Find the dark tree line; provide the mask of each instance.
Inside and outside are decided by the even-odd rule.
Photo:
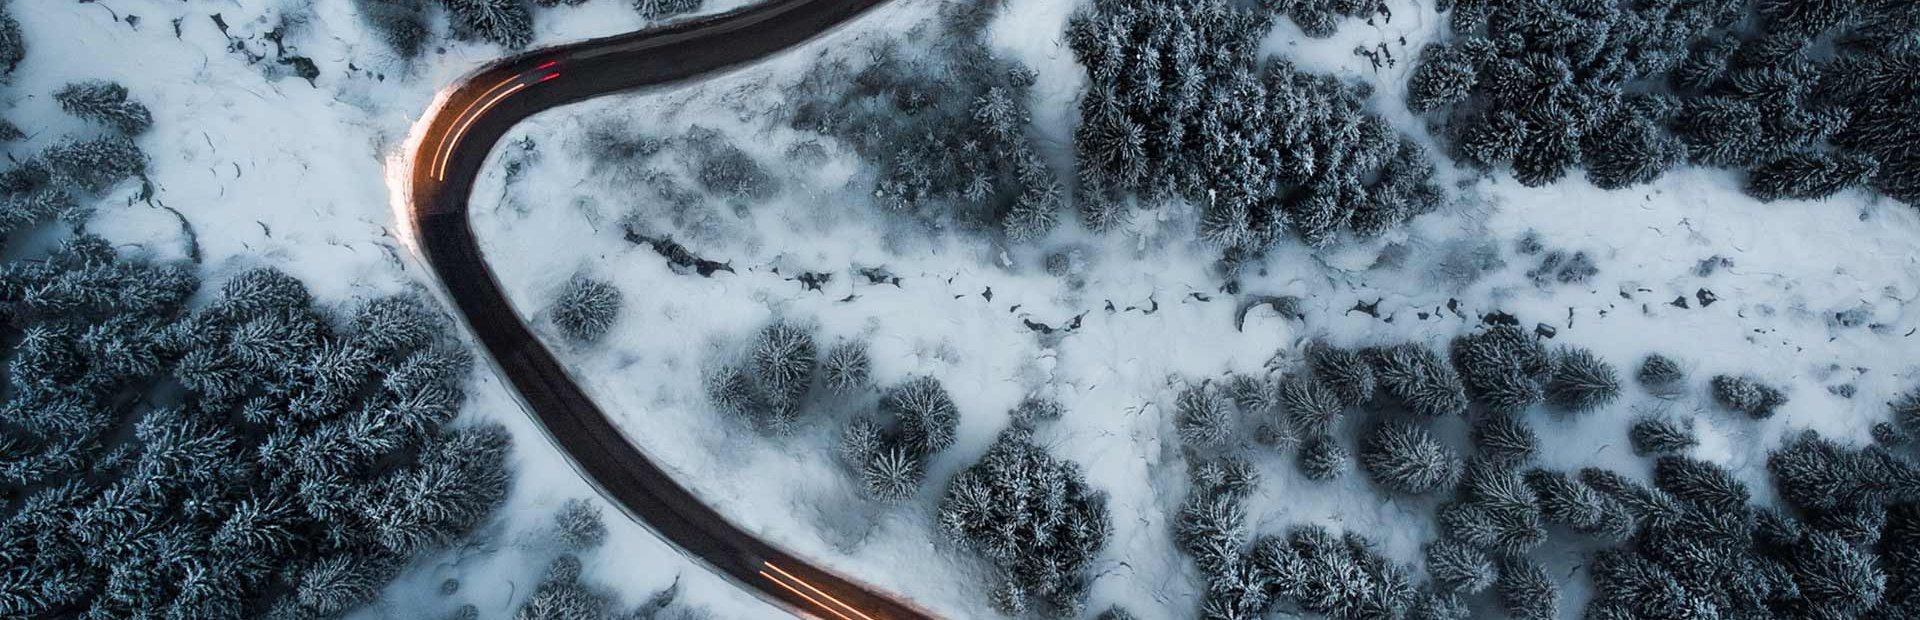
[[[1818,199],[1861,184],[1908,203],[1920,203],[1920,155],[1911,147],[1920,115],[1913,103],[1920,91],[1913,33],[1920,30],[1920,8],[1904,1],[1796,2],[1777,0],[1680,0],[1618,3],[1500,2],[1463,0],[1451,6],[1452,41],[1429,45],[1410,79],[1408,105],[1416,112],[1440,111],[1457,160],[1477,166],[1509,165],[1524,185],[1548,184],[1579,166],[1596,186],[1611,189],[1652,181],[1682,162],[1747,170],[1747,192],[1761,199]]]
[[[1081,121],[1074,134],[1080,185],[1076,197],[1086,222],[1096,230],[1116,226],[1129,216],[1128,200],[1183,199],[1202,210],[1201,233],[1223,247],[1258,251],[1290,231],[1313,244],[1325,243],[1344,230],[1372,236],[1435,207],[1442,198],[1425,151],[1364,110],[1368,89],[1296,70],[1284,61],[1256,57],[1256,49],[1269,24],[1268,17],[1215,0],[1126,0],[1100,3],[1075,15],[1067,33],[1068,45],[1086,69],[1090,86],[1080,102]]]
[[[870,46],[866,64],[856,69],[843,59],[816,63],[790,90],[789,124],[796,129],[822,133],[840,139],[878,168],[875,189],[876,202],[888,210],[912,216],[936,228],[952,227],[999,232],[1016,242],[1036,239],[1053,230],[1064,204],[1064,187],[1036,150],[1029,134],[1030,114],[1028,104],[1035,74],[1016,62],[998,57],[983,42],[981,30],[997,2],[951,2],[943,4],[937,42],[916,47],[894,38]]]

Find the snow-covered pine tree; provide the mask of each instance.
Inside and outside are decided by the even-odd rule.
[[[919,458],[897,446],[880,450],[868,458],[862,471],[862,486],[868,496],[885,502],[900,502],[911,498],[917,491],[924,476]]]
[[[1333,433],[1344,414],[1345,404],[1337,392],[1313,378],[1306,376],[1292,376],[1282,381],[1279,386],[1279,403],[1285,412],[1292,427],[1304,435],[1315,436]]]
[[[0,64],[5,67],[0,73],[11,74],[20,61],[24,59],[26,48],[26,43],[17,20],[12,16],[9,7],[0,6]]]
[[[1555,407],[1572,412],[1588,412],[1612,403],[1621,394],[1618,374],[1612,366],[1585,348],[1563,347],[1555,353],[1553,366],[1545,387],[1546,400]]]
[[[550,313],[554,322],[564,336],[576,342],[589,343],[596,342],[606,335],[618,317],[623,304],[622,293],[611,283],[595,279],[582,274],[578,274],[569,280],[555,301]]]
[[[699,10],[704,5],[704,0],[633,0],[633,6],[643,19],[654,20],[667,18]]]
[[[1711,386],[1714,399],[1724,407],[1744,413],[1755,419],[1764,419],[1772,416],[1778,407],[1788,401],[1784,392],[1752,376],[1723,375],[1712,377]]]
[[[1338,394],[1344,405],[1351,407],[1362,405],[1372,400],[1375,392],[1375,378],[1372,366],[1363,355],[1352,350],[1333,346],[1323,341],[1316,341],[1307,348],[1307,359],[1313,375],[1318,381]]]
[[[1193,486],[1199,492],[1210,494],[1221,494],[1243,499],[1255,490],[1259,483],[1259,472],[1249,460],[1236,456],[1226,456],[1203,461],[1193,465],[1190,474]]]
[[[1300,471],[1306,478],[1316,481],[1328,481],[1340,477],[1350,468],[1351,456],[1338,440],[1328,434],[1307,439],[1302,444],[1297,458]]]
[[[1474,53],[1465,45],[1451,46],[1441,43],[1429,43],[1421,50],[1417,63],[1408,83],[1407,107],[1418,114],[1459,103],[1469,97],[1478,81],[1478,68]],[[1468,39],[1471,43],[1479,39]]]
[[[533,39],[531,12],[525,0],[443,0],[452,17],[454,33],[461,38],[485,40],[510,49],[518,49],[526,46]]]
[[[1421,344],[1408,343],[1369,351],[1379,389],[1397,400],[1415,413],[1430,417],[1439,417],[1464,414],[1467,408],[1467,396],[1459,377],[1451,367],[1429,348]]]
[[[1658,395],[1670,395],[1678,392],[1685,380],[1685,372],[1678,362],[1660,353],[1652,353],[1647,355],[1636,375],[1637,380],[1650,391]]]
[[[1389,489],[1402,493],[1419,494],[1440,490],[1456,481],[1460,473],[1461,461],[1459,456],[1418,426],[1402,422],[1388,422],[1374,429],[1368,436],[1360,454],[1360,463],[1372,479]]]
[[[862,417],[852,420],[843,431],[837,449],[837,453],[842,462],[854,471],[863,471],[869,461],[882,450],[884,442],[882,429],[878,423],[868,418]]]
[[[1656,460],[1654,475],[1655,486],[1679,500],[1727,512],[1736,512],[1745,509],[1750,497],[1747,487],[1723,467],[1708,462],[1677,455],[1667,455]]]
[[[125,179],[145,173],[148,158],[127,136],[111,135],[87,139],[67,138],[44,151],[42,156],[56,183],[69,184],[86,192],[100,192]]]
[[[1222,445],[1234,434],[1235,418],[1232,403],[1216,388],[1207,382],[1185,387],[1175,400],[1175,427],[1183,443],[1196,447],[1209,447]]]
[[[1644,456],[1683,452],[1698,443],[1694,435],[1691,422],[1664,415],[1643,415],[1634,420],[1629,429],[1629,439],[1635,453]]]
[[[1549,620],[1555,617],[1560,597],[1559,588],[1542,566],[1523,559],[1510,559],[1501,563],[1497,589],[1501,606],[1511,618],[1518,620]]]
[[[583,551],[597,547],[605,541],[607,529],[598,506],[589,500],[575,498],[565,501],[554,515],[554,537],[564,549],[573,552]]]
[[[866,346],[863,342],[845,341],[837,344],[829,350],[821,365],[822,377],[826,385],[836,392],[847,393],[863,390],[871,386],[871,366]]]
[[[130,99],[126,88],[119,83],[96,80],[84,82],[69,83],[54,93],[54,99],[64,111],[79,118],[111,127],[128,136],[138,135],[151,127],[153,121],[151,113],[146,106]]]
[[[372,29],[377,32],[387,45],[403,58],[411,59],[417,56],[426,41],[432,34],[426,16],[427,0],[355,0],[356,7],[363,21]]]
[[[1891,411],[1891,418],[1894,423],[1910,433],[1920,433],[1920,387],[1903,393],[1898,396],[1890,403]]]
[[[1424,550],[1425,564],[1429,578],[1445,592],[1457,594],[1476,594],[1492,586],[1498,574],[1492,560],[1478,549],[1459,542],[1447,539],[1440,539],[1427,544]]]
[[[945,388],[933,377],[922,375],[910,379],[889,389],[882,401],[882,410],[897,416],[906,448],[920,455],[929,455],[944,449],[953,443],[958,423],[958,411]]]
[[[1527,484],[1534,490],[1542,517],[1549,522],[1566,526],[1576,532],[1609,542],[1621,542],[1632,534],[1636,524],[1630,513],[1621,505],[1565,472],[1535,469],[1526,473]]]
[[[1544,396],[1541,384],[1555,368],[1545,348],[1530,334],[1513,325],[1498,324],[1478,333],[1460,336],[1454,340],[1450,348],[1450,357],[1470,395],[1493,411],[1503,413],[1520,411],[1542,400]]]
[[[1517,414],[1488,413],[1477,418],[1472,426],[1472,439],[1474,443],[1476,457],[1504,466],[1515,467],[1531,462],[1539,448],[1539,440],[1534,430]]]
[[[760,386],[781,405],[796,403],[811,387],[818,362],[817,344],[811,332],[797,325],[782,321],[766,326],[755,336],[750,355],[752,373]]]

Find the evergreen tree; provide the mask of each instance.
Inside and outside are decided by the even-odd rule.
[[[1342,476],[1350,467],[1351,458],[1347,450],[1332,436],[1323,435],[1308,439],[1302,444],[1298,457],[1298,464],[1302,474],[1310,480],[1319,481],[1329,481]]]
[[[1527,483],[1534,490],[1542,517],[1552,523],[1563,525],[1577,532],[1612,542],[1624,540],[1633,533],[1636,523],[1624,507],[1577,479],[1563,472],[1536,469],[1527,473]]]
[[[148,158],[128,137],[115,135],[83,140],[69,138],[49,148],[41,155],[55,181],[64,184],[70,184],[86,192],[100,192],[125,179],[145,172]]]
[[[570,279],[555,301],[551,311],[554,322],[564,336],[573,341],[587,343],[596,342],[607,333],[619,315],[623,302],[621,292],[610,283],[590,278],[584,275],[577,275]]]
[[[1714,399],[1724,407],[1744,413],[1756,419],[1764,419],[1772,416],[1777,408],[1788,400],[1784,392],[1755,378],[1746,376],[1718,375],[1711,380],[1711,386]]]
[[[1177,397],[1175,407],[1175,426],[1183,443],[1196,447],[1213,447],[1224,443],[1234,434],[1234,416],[1231,402],[1210,384],[1203,383],[1186,387]]]
[[[1032,429],[1041,423],[1059,419],[1064,414],[1064,406],[1056,400],[1038,396],[1027,396],[1008,414],[1014,425]]]
[[[514,620],[598,620],[610,618],[614,600],[611,594],[580,580],[581,565],[578,557],[568,554],[555,559],[531,595],[513,616]]]
[[[809,390],[817,364],[817,346],[811,333],[795,325],[781,322],[763,328],[756,337],[751,354],[753,374],[770,395],[780,399],[781,404],[795,402]]]
[[[1076,464],[1056,459],[1031,441],[1026,432],[1013,429],[1004,431],[978,462],[959,474],[951,484],[940,509],[941,530],[985,555],[1004,571],[1008,580],[1017,584],[1022,596],[1060,609],[1078,610],[1091,579],[1085,573],[1104,546],[1112,528],[1104,494],[1088,486]]]
[[[879,424],[868,418],[859,418],[852,421],[844,431],[837,449],[842,462],[855,470],[864,472],[867,463],[881,451],[883,443],[882,429]]]
[[[862,482],[864,490],[869,496],[883,501],[898,502],[911,498],[917,491],[923,476],[920,460],[898,446],[884,449],[872,454],[862,471]]]
[[[1471,430],[1477,456],[1493,463],[1508,466],[1518,466],[1531,462],[1539,448],[1539,440],[1533,429],[1519,415],[1487,414],[1477,418]]]
[[[1459,456],[1419,427],[1404,423],[1388,423],[1380,426],[1370,433],[1360,454],[1360,463],[1372,479],[1388,488],[1402,493],[1419,494],[1437,490],[1453,483],[1458,477],[1461,465]]]
[[[1643,456],[1670,453],[1680,453],[1698,444],[1690,422],[1684,422],[1667,416],[1642,416],[1635,419],[1629,430],[1629,438],[1635,453]]]
[[[1477,549],[1455,541],[1443,539],[1428,544],[1425,548],[1425,563],[1428,574],[1435,584],[1446,592],[1454,594],[1476,594],[1492,586],[1497,576],[1494,564],[1486,555]]]
[[[840,342],[830,349],[821,364],[822,375],[827,386],[837,392],[844,393],[862,390],[871,385],[870,364],[866,345],[858,342]]]
[[[1365,404],[1373,399],[1376,383],[1372,366],[1363,355],[1353,351],[1332,346],[1322,341],[1315,341],[1307,350],[1308,362],[1314,376],[1320,383],[1332,389],[1341,399],[1344,405],[1351,407]]]
[[[930,376],[917,376],[889,389],[882,401],[882,409],[898,417],[906,447],[917,454],[928,455],[944,449],[953,443],[958,423],[958,411],[944,387]]]
[[[1585,349],[1566,346],[1556,353],[1553,367],[1546,384],[1546,397],[1548,402],[1562,409],[1575,412],[1587,412],[1608,405],[1618,398],[1621,391],[1617,374],[1612,366]]]
[[[1856,615],[1875,606],[1885,590],[1887,577],[1876,565],[1873,557],[1829,532],[1813,531],[1797,546],[1787,562],[1799,594],[1815,608],[1843,617]]]
[[[1555,617],[1560,597],[1559,588],[1544,569],[1537,564],[1523,560],[1511,560],[1501,563],[1497,588],[1501,605],[1510,617],[1525,620],[1546,620]]]
[[[1639,382],[1649,390],[1657,394],[1671,394],[1677,391],[1685,379],[1685,372],[1677,362],[1666,356],[1658,353],[1652,353],[1645,358],[1636,376]]]
[[[699,10],[704,4],[703,0],[633,0],[633,6],[643,19],[653,20],[667,18]]]
[[[426,15],[427,0],[356,0],[356,7],[363,21],[381,36],[384,42],[403,58],[410,59],[416,57],[431,34]]]
[[[481,39],[513,50],[524,47],[532,40],[531,12],[525,0],[443,0],[452,17],[454,34],[465,39]]]
[[[1202,493],[1228,495],[1237,498],[1245,498],[1257,488],[1259,481],[1259,475],[1252,463],[1243,458],[1230,456],[1207,460],[1193,465],[1190,474],[1193,486]]]
[[[115,82],[90,81],[69,84],[54,93],[54,98],[64,111],[79,118],[111,127],[130,137],[142,133],[152,125],[152,116],[146,106],[131,100],[125,87]]]
[[[599,507],[591,501],[582,499],[568,499],[554,515],[554,536],[564,549],[577,552],[597,547],[604,542],[607,532]]]
[[[1484,332],[1458,337],[1453,341],[1450,352],[1453,364],[1472,397],[1496,412],[1515,412],[1541,401],[1543,394],[1541,384],[1555,368],[1544,347],[1530,335],[1514,325],[1494,325]]]
[[[1410,110],[1421,113],[1456,104],[1468,98],[1477,84],[1479,71],[1471,51],[1465,46],[1451,46],[1429,42],[1421,51],[1416,67],[1409,78],[1407,104]]]
[[[4,65],[4,70],[0,73],[11,74],[18,64],[24,57],[26,49],[26,44],[19,25],[8,10],[4,7],[0,7],[0,65]]]
[[[1382,391],[1407,406],[1411,411],[1425,416],[1436,417],[1465,414],[1467,398],[1459,376],[1429,348],[1416,344],[1404,344],[1371,351],[1377,384]]]
[[[1311,436],[1325,435],[1335,431],[1344,413],[1345,405],[1338,393],[1314,379],[1306,377],[1292,377],[1280,383],[1279,402],[1287,414],[1291,427]]]
[[[1661,457],[1657,460],[1654,474],[1655,486],[1680,500],[1727,512],[1743,510],[1751,497],[1744,484],[1723,468],[1714,464],[1681,456],[1670,455]]]
[[[1911,432],[1920,432],[1920,389],[1913,389],[1899,395],[1891,404],[1891,415],[1894,423]]]

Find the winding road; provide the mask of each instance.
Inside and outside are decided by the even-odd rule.
[[[782,52],[849,21],[885,0],[775,0],[729,13],[672,24],[665,27],[538,50],[497,61],[444,91],[434,107],[415,126],[399,207],[413,245],[495,365],[545,431],[579,471],[611,502],[687,554],[743,587],[801,616],[842,620],[916,619],[933,617],[903,601],[798,558],[737,527],[680,484],[623,437],[619,429],[583,391],[513,309],[477,245],[470,226],[467,206],[474,182],[494,144],[516,123],[538,112],[606,94],[689,81]]]

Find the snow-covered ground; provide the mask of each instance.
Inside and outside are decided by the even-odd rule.
[[[1440,346],[1496,310],[1554,331],[1551,343],[1590,347],[1630,376],[1644,355],[1659,350],[1687,363],[1695,392],[1668,401],[1629,386],[1627,398],[1605,412],[1574,418],[1535,411],[1545,466],[1646,470],[1625,444],[1625,425],[1636,412],[1663,409],[1698,419],[1704,442],[1693,455],[1727,465],[1758,489],[1765,488],[1764,451],[1795,428],[1863,442],[1893,394],[1915,385],[1920,356],[1909,335],[1920,321],[1911,302],[1920,291],[1920,212],[1854,192],[1823,202],[1755,203],[1727,172],[1687,169],[1631,191],[1601,192],[1577,177],[1541,189],[1522,188],[1507,175],[1471,176],[1446,168],[1454,204],[1382,239],[1321,251],[1282,247],[1241,279],[1246,294],[1297,295],[1308,316],[1296,323],[1258,312],[1236,331],[1236,303],[1183,226],[1192,216],[1176,206],[1154,212],[1134,232],[1095,237],[1071,227],[1032,247],[1004,248],[972,236],[937,236],[875,213],[858,190],[859,163],[829,138],[827,163],[796,163],[786,153],[801,136],[775,119],[781,88],[819,54],[845,53],[856,40],[906,30],[916,11],[894,8],[794,54],[709,82],[660,92],[606,98],[534,117],[514,133],[531,141],[502,149],[476,194],[475,229],[519,311],[552,335],[543,313],[569,274],[583,272],[611,280],[625,293],[626,309],[607,340],[591,346],[554,345],[629,436],[740,523],[809,556],[956,617],[987,617],[987,567],[934,533],[934,508],[949,476],[977,459],[1022,396],[1038,391],[1058,397],[1070,412],[1038,437],[1058,455],[1082,464],[1094,485],[1110,493],[1115,533],[1095,572],[1092,609],[1119,602],[1145,617],[1187,617],[1198,607],[1197,573],[1170,543],[1169,520],[1186,490],[1184,459],[1171,431],[1171,403],[1182,382],[1287,363],[1313,336],[1352,346],[1420,339]],[[768,440],[711,408],[700,387],[712,364],[736,354],[758,327],[778,318],[817,325],[823,344],[856,337],[870,343],[879,385],[929,373],[947,385],[963,412],[958,444],[935,457],[920,497],[891,507],[862,499],[828,449],[846,419],[872,403],[851,403],[806,420],[795,436]],[[774,173],[782,191],[766,202],[667,207],[632,176],[593,171],[585,137],[606,130],[673,138],[696,126],[719,131]],[[1261,533],[1308,521],[1367,533],[1410,564],[1431,533],[1431,502],[1385,499],[1356,472],[1338,483],[1313,483],[1295,474],[1290,454],[1260,457],[1265,480],[1250,510]],[[1393,22],[1347,22],[1332,40],[1305,40],[1283,22],[1264,46],[1304,67],[1376,83],[1378,111],[1407,132],[1425,129],[1397,103],[1411,59],[1442,23],[1426,3],[1395,2]],[[1063,162],[1083,76],[1059,36],[1075,4],[1066,0],[1012,0],[991,33],[993,44],[1041,73],[1031,103],[1040,144]],[[1773,419],[1757,422],[1714,406],[1704,392],[1708,376],[1747,372],[1789,388],[1792,399]],[[632,216],[737,270],[710,278],[674,273],[658,253],[622,240],[622,223]],[[1514,249],[1529,231],[1548,249],[1589,254],[1600,273],[1582,284],[1539,286],[1526,274],[1542,259]],[[1047,275],[1043,256],[1075,249],[1086,264],[1070,278]],[[1398,63],[1376,69],[1353,49],[1384,43]],[[870,283],[857,272],[882,266],[903,279],[898,286]],[[1562,614],[1578,618],[1584,578],[1575,575]],[[1039,336],[1025,322],[1059,327],[1084,314],[1078,331]],[[822,290],[809,290],[794,278],[803,271],[834,274]],[[1696,275],[1700,262],[1716,255],[1732,261],[1709,276]],[[671,150],[650,165],[684,175]],[[1868,318],[1849,328],[1836,314],[1860,307]],[[1847,382],[1858,388],[1851,400],[1826,389]],[[1564,570],[1578,557],[1542,558]],[[1497,255],[1485,274],[1470,266]],[[1377,317],[1354,308],[1377,303]]]
[[[400,63],[363,25],[348,1],[237,0],[185,3],[169,0],[106,0],[84,3],[33,0],[8,3],[27,38],[28,55],[11,79],[5,117],[35,134],[5,147],[15,157],[28,156],[67,133],[85,133],[85,125],[61,113],[49,94],[68,82],[94,78],[120,82],[155,114],[154,128],[136,140],[152,159],[148,174],[154,186],[152,205],[137,200],[135,183],[104,199],[90,227],[128,250],[163,258],[185,258],[191,252],[180,222],[192,226],[207,282],[266,263],[302,278],[319,300],[345,308],[357,300],[423,285],[427,276],[395,239],[385,165],[438,88],[503,52],[495,46],[447,41],[441,17],[435,42],[413,64]],[[507,618],[531,590],[554,551],[545,536],[553,511],[569,498],[595,496],[495,377],[482,371],[469,388],[469,420],[502,422],[516,438],[514,490],[498,521],[469,546],[422,563],[396,581],[382,601],[356,613],[363,618],[434,618],[466,602],[478,606],[484,618]],[[606,545],[584,557],[588,579],[619,591],[628,607],[679,579],[681,599],[721,617],[772,617],[779,612],[699,568],[641,527],[606,509],[610,533]],[[596,0],[581,6],[536,12],[536,45],[630,31],[644,24],[624,0]],[[311,57],[321,75],[310,84],[271,60],[273,46],[263,35],[284,23],[287,53]],[[744,0],[709,0],[703,11],[720,11],[745,4]],[[455,576],[463,582],[456,595],[439,595],[442,582]],[[229,50],[230,38],[267,61],[250,64],[244,52]]]

